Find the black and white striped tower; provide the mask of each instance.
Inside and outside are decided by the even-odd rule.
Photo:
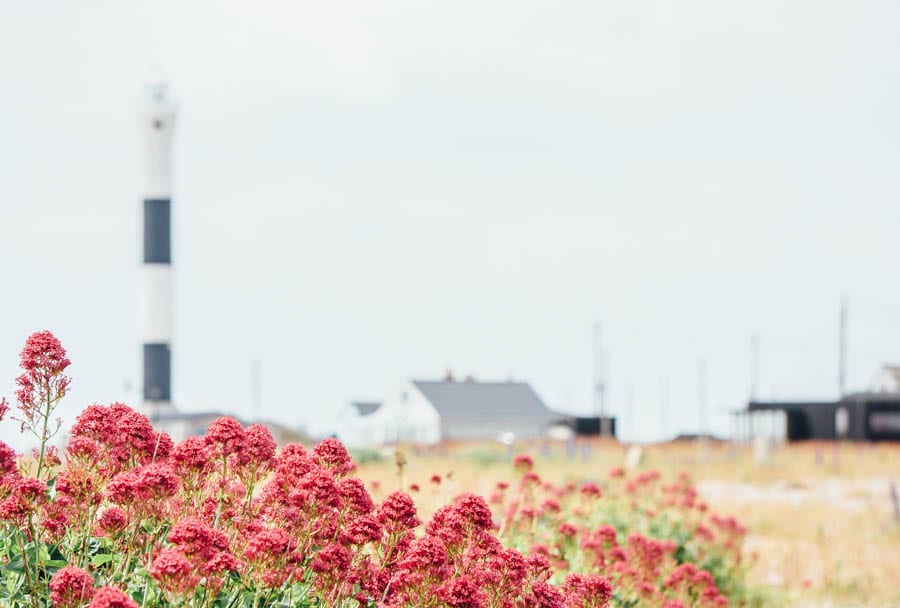
[[[144,146],[143,251],[141,274],[140,318],[143,347],[143,392],[144,408],[149,415],[157,415],[172,408],[171,377],[172,303],[171,246],[171,157],[175,107],[166,97],[166,84],[159,79],[148,82],[140,114],[140,123]]]

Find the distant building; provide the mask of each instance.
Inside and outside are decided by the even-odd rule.
[[[352,401],[338,413],[338,434],[341,440],[347,445],[356,446],[372,444],[372,424],[368,418],[380,408],[382,402],[368,401]]]
[[[195,413],[179,412],[173,409],[157,415],[147,414],[155,430],[168,433],[176,444],[188,437],[204,435],[208,427],[212,422],[223,414],[216,412],[201,412]]]
[[[616,437],[616,418],[608,416],[604,417],[592,416],[588,417],[575,417],[571,418],[570,425],[575,435],[582,436],[604,436]]]
[[[735,435],[737,439],[749,439],[760,436],[769,436],[790,441],[807,440],[831,440],[842,439],[862,441],[900,441],[900,367],[884,366],[875,377],[869,391],[847,395],[836,401],[800,402],[749,402],[746,411],[739,412],[735,419],[736,428]]]
[[[206,430],[213,421],[228,414],[214,411],[204,412],[181,412],[169,402],[164,408],[149,408],[145,405],[137,408],[139,412],[147,416],[156,431],[164,432],[168,434],[176,444],[191,436],[200,436],[205,434]],[[256,423],[266,426],[272,434],[276,444],[281,445],[287,443],[299,441],[304,438],[300,432],[295,429],[273,422],[268,421],[248,422],[236,417],[243,427]]]
[[[550,410],[530,386],[523,382],[479,382],[469,378],[460,382],[449,377],[442,381],[413,380],[406,382],[382,402],[353,402],[341,412],[338,436],[349,445],[375,445],[398,442],[434,444],[444,440],[517,439],[545,436],[554,427],[571,425],[570,418]]]
[[[871,392],[878,393],[887,393],[900,395],[900,366],[890,365],[885,365],[879,371],[873,380],[871,388]]]

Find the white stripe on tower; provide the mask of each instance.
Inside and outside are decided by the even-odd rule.
[[[147,85],[147,96],[140,116],[144,147],[143,249],[140,304],[141,334],[143,345],[143,398],[145,403],[158,405],[171,402],[172,281],[171,274],[171,155],[175,108],[166,98],[165,83],[154,81]]]

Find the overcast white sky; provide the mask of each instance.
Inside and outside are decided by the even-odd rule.
[[[3,2],[0,6],[0,391],[12,398],[19,350],[30,331],[54,330],[70,353],[74,383],[62,411],[68,421],[89,402],[137,401],[140,363],[137,317],[141,183],[137,103],[146,73],[155,66],[166,74],[178,104],[173,214],[175,287],[174,394],[183,410],[217,409],[247,416],[251,401],[251,360],[261,358],[264,416],[323,431],[350,398],[379,398],[407,377],[438,378],[447,367],[485,379],[527,379],[551,406],[579,413],[591,408],[591,323],[603,320],[611,361],[611,405],[621,413],[626,383],[633,384],[634,414],[624,422],[624,436],[651,440],[663,431],[658,417],[660,378],[670,384],[669,432],[697,429],[697,358],[708,360],[710,410],[741,407],[748,393],[751,331],[762,332],[762,397],[827,398],[836,395],[838,302],[842,292],[850,298],[850,386],[864,388],[880,363],[900,360],[900,289],[895,266],[900,252],[900,39],[898,2],[809,0],[605,2],[462,1],[242,2],[116,2]],[[727,431],[728,416],[716,413],[713,430]],[[0,438],[13,441],[13,426],[4,421]]]

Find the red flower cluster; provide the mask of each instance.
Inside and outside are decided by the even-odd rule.
[[[41,331],[33,334],[27,339],[25,347],[20,354],[20,366],[25,372],[15,379],[18,387],[16,396],[25,419],[21,421],[23,430],[38,419],[42,408],[52,401],[57,401],[64,396],[71,380],[63,373],[70,363],[65,350],[58,339],[50,331]]]
[[[88,608],[140,608],[137,603],[118,588],[110,586],[105,586],[96,590],[90,603]]]
[[[58,570],[49,583],[51,602],[55,608],[79,608],[94,594],[93,578],[86,572],[80,568],[68,566]]]

